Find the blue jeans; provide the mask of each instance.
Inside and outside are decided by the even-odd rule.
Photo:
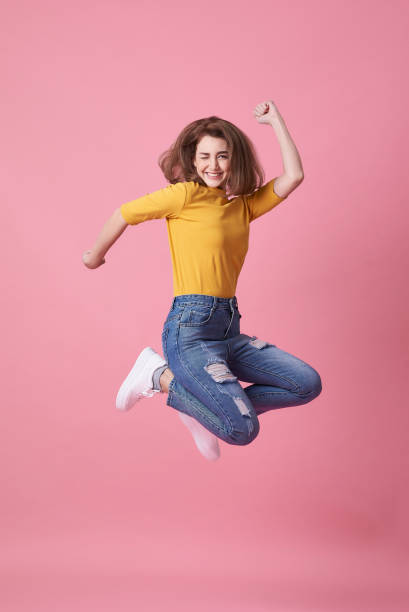
[[[174,376],[169,385],[167,404],[172,407],[193,417],[219,438],[230,444],[243,445],[250,443],[257,436],[260,427],[258,415],[273,409],[308,403],[320,394],[322,387],[319,373],[305,362],[266,341],[240,333],[240,315],[236,297],[225,298],[196,294],[175,296],[163,327],[162,340],[164,356]],[[254,383],[244,388],[240,385],[239,380]]]

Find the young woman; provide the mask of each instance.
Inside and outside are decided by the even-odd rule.
[[[148,346],[142,351],[118,392],[116,403],[117,409],[128,410],[140,399],[158,392],[168,393],[167,404],[177,410],[180,417],[190,430],[201,453],[209,460],[217,459],[220,453],[218,438],[235,445],[246,445],[253,441],[259,431],[259,415],[272,409],[308,403],[322,391],[320,375],[313,367],[265,340],[241,333],[238,303],[235,295],[238,278],[247,252],[250,223],[282,202],[304,180],[301,160],[277,107],[270,100],[258,104],[253,111],[256,121],[273,127],[281,149],[284,173],[263,185],[263,172],[251,141],[239,128],[227,121],[214,116],[194,121],[184,128],[172,146],[159,158],[159,164],[168,182],[168,186],[121,205],[104,226],[93,248],[83,254],[83,263],[92,270],[105,262],[104,255],[129,224],[135,225],[150,219],[166,218],[173,269],[174,297],[163,328],[162,339],[164,358]],[[253,383],[243,388],[238,380]]]

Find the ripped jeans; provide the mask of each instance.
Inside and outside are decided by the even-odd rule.
[[[322,388],[320,376],[316,370],[300,359],[257,337],[240,333],[240,315],[236,297],[224,298],[198,294],[176,295],[163,327],[162,340],[164,356],[174,376],[169,385],[167,404],[172,407],[193,417],[216,436],[229,444],[244,445],[254,440],[260,429],[258,415],[273,409],[308,403],[320,394]],[[244,388],[240,385],[239,380],[254,383]]]

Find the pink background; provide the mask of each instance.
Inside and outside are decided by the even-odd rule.
[[[408,455],[408,290],[408,161],[407,3],[299,1],[141,3],[128,1],[14,2],[2,2],[2,135],[1,182],[3,206],[2,305],[3,376],[0,601],[3,611],[216,611],[405,611],[409,608]],[[322,376],[323,392],[313,403],[262,414],[260,435],[250,446],[238,447],[221,442],[221,460],[207,463],[164,396],[147,399],[125,415],[115,410],[116,392],[140,350],[147,344],[161,351],[161,331],[173,294],[165,221],[153,221],[126,230],[97,270],[87,270],[80,259],[118,205],[167,185],[156,160],[189,121],[214,114],[236,123],[254,141],[268,180],[283,171],[279,146],[272,127],[256,123],[252,108],[268,98],[276,103],[301,154],[306,179],[287,201],[252,226],[250,249],[237,290],[244,332],[264,338],[313,365]]]

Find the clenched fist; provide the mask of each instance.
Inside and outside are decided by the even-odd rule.
[[[277,117],[279,113],[277,108],[272,100],[268,100],[257,105],[253,111],[254,116],[259,123],[271,123],[272,120]]]

